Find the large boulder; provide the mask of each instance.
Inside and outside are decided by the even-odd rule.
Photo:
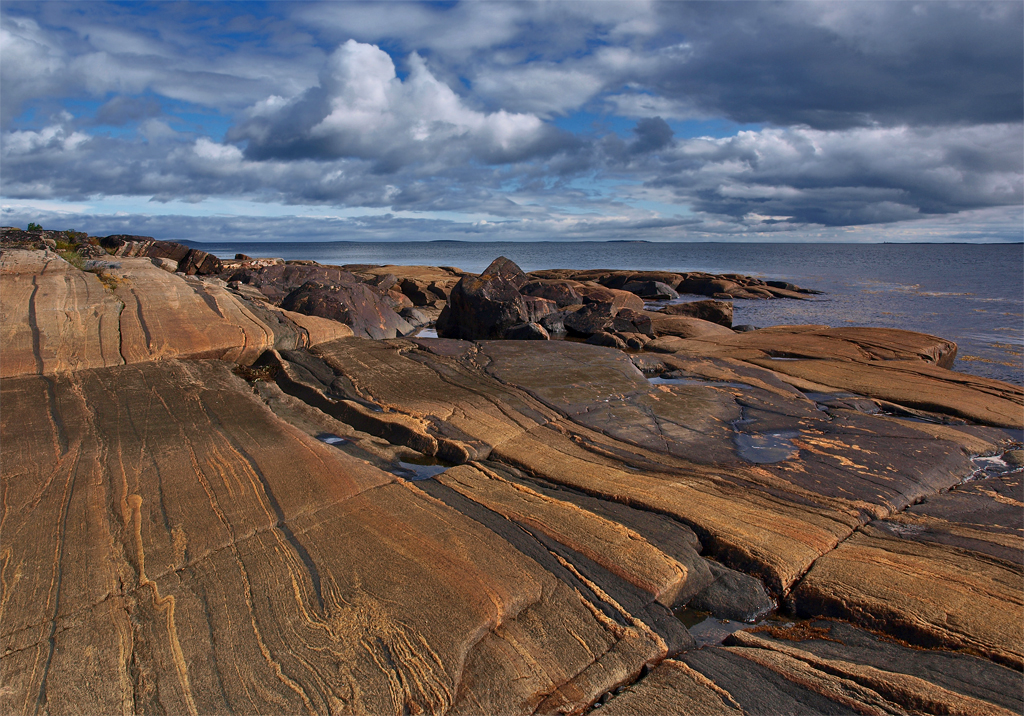
[[[451,292],[448,303],[439,317],[436,326],[439,337],[478,340],[502,338],[507,330],[513,326],[530,322],[529,311],[519,289],[529,281],[524,273],[511,261],[504,257],[499,257],[479,276],[468,275],[459,280]]]
[[[378,339],[391,338],[410,333],[414,327],[395,312],[378,293],[365,284],[354,281],[339,283],[309,281],[290,293],[281,303],[282,308],[307,315],[328,318],[349,325],[356,336]]]

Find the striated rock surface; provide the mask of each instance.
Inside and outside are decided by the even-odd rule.
[[[2,325],[0,563],[0,710],[5,713],[273,713],[447,714],[852,713],[1008,714],[1021,712],[1024,545],[1018,439],[1001,429],[1020,408],[1019,389],[948,371],[956,346],[934,337],[898,331],[789,327],[739,334],[696,318],[646,311],[630,284],[678,285],[697,276],[662,272],[546,272],[530,281],[511,262],[498,261],[481,277],[427,267],[324,266],[240,258],[222,278],[183,277],[142,258],[97,257],[85,273],[46,252],[5,250],[0,257]],[[345,311],[395,309],[438,315],[438,303],[485,279],[509,288],[544,325],[594,319],[589,339],[632,350],[566,341],[359,338],[338,321],[283,310],[274,303],[310,282],[354,287]],[[724,277],[747,293],[800,290]],[[680,320],[713,327],[695,338],[668,333]],[[727,639],[710,642],[691,617],[699,612]],[[503,337],[546,329],[521,319]]]
[[[129,258],[102,262],[96,273],[81,271],[49,252],[6,250],[0,256],[0,310],[4,335],[3,359],[0,374],[5,377],[37,373],[46,374],[172,358],[220,358],[249,365],[269,348],[295,348],[352,334],[349,328],[335,322],[301,316],[277,309],[253,306],[219,285],[173,275],[156,266],[151,259]]]
[[[769,369],[797,387],[819,393],[854,393],[926,412],[985,424],[1021,429],[1024,425],[1024,391],[1018,386],[948,370],[956,356],[956,344],[936,337],[893,329],[871,328],[831,328],[820,326],[780,326],[731,335],[706,335],[683,341],[664,341],[651,348],[686,356],[730,358]]]

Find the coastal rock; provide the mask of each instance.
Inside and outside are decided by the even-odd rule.
[[[733,314],[733,306],[731,302],[711,300],[672,304],[663,308],[661,312],[670,315],[692,317],[718,324],[728,328],[732,328]]]
[[[521,287],[520,292],[525,296],[533,296],[554,301],[558,308],[564,308],[568,306],[579,305],[583,303],[582,297],[574,290],[575,282],[560,280],[531,280]]]
[[[578,711],[666,654],[664,642],[648,625],[630,619],[573,576],[572,551],[556,560],[541,542],[518,530],[516,546],[444,501],[294,429],[274,416],[222,362],[164,362],[3,381],[3,435],[17,428],[21,440],[3,442],[5,557],[15,579],[6,585],[0,666],[6,712],[119,712],[126,685],[148,710],[201,713],[293,713],[339,709],[372,714],[475,711],[487,703],[505,713],[531,713],[542,698],[555,699],[563,711]],[[599,518],[506,488],[488,490],[486,501],[540,531],[549,530],[585,551]],[[596,534],[616,539],[631,551],[622,571],[656,590],[672,587],[676,566],[610,522]],[[127,647],[131,650],[131,672],[115,680]]]
[[[650,336],[654,335],[651,314],[645,311],[638,311],[628,308],[621,308],[615,314],[611,326],[616,331],[622,333],[635,333]]]
[[[608,304],[614,312],[624,307],[641,312],[645,309],[643,299],[628,291],[612,289],[597,285],[578,284],[574,289],[582,298],[584,304]]]
[[[146,257],[167,259],[177,263],[177,270],[188,275],[207,275],[220,273],[222,269],[220,260],[212,254],[177,243],[155,240],[150,237],[112,235],[101,239],[101,245],[120,257]]]
[[[1019,673],[971,656],[907,648],[839,622],[820,620],[791,626],[766,626],[733,634],[724,641],[727,646],[708,648],[688,653],[679,658],[699,682],[715,686],[718,696],[744,713],[768,714],[813,713],[862,713],[895,714],[903,713],[986,714],[1007,716],[1020,710]],[[679,687],[689,693],[694,688],[684,682]]]
[[[703,338],[711,336],[730,336],[734,335],[732,330],[716,323],[689,316],[675,315],[663,316],[652,312],[648,314],[651,318],[651,330],[657,336],[674,336],[682,338]]]
[[[277,306],[292,292],[308,282],[320,282],[326,284],[344,284],[352,287],[360,282],[353,274],[335,266],[326,266],[317,264],[276,263],[256,268],[244,268],[228,272],[221,277],[228,282],[237,282],[256,288]]]
[[[735,293],[743,293],[742,288],[735,282],[722,278],[710,276],[693,276],[685,279],[678,287],[678,292],[710,296],[717,294],[724,294],[731,295]]]
[[[505,340],[549,340],[550,336],[545,328],[536,322],[530,322],[510,327],[504,334]]]
[[[81,271],[53,254],[34,251],[5,250],[0,258],[0,312],[4,343],[0,376],[61,373],[83,369],[153,361],[173,357],[222,358],[244,364],[252,363],[268,348],[298,348],[352,334],[350,328],[334,322],[253,306],[217,285],[168,273],[155,265],[151,259],[129,258],[104,263],[97,273]]]
[[[406,307],[401,310],[399,315],[413,326],[416,327],[420,327],[428,324],[430,320],[424,312],[416,308]]]
[[[614,333],[598,332],[590,336],[586,341],[587,344],[607,347],[622,350],[626,350],[627,346],[625,341]]]
[[[574,341],[329,338],[345,324],[280,309],[252,284],[170,274],[141,257],[101,261],[84,273],[46,252],[4,251],[0,258],[3,354],[0,404],[4,596],[0,635],[3,712],[327,713],[580,714],[599,708],[614,713],[1020,713],[1024,561],[1019,474],[1002,462],[969,457],[1007,455],[1021,446],[980,410],[1013,402],[1019,388],[951,373],[952,345],[931,336],[873,329],[782,328],[688,339],[664,335],[680,352],[634,354]],[[957,401],[977,406],[976,425],[794,375],[806,363],[822,381],[840,370],[898,370],[960,386]],[[593,340],[646,341],[640,328],[679,318],[616,305],[608,287],[584,284],[588,303],[543,316],[547,324],[582,311],[611,320]],[[807,621],[770,620],[700,649],[671,609],[689,603],[732,619],[756,618],[772,597]],[[376,296],[430,270],[361,266],[339,269],[338,277]],[[614,283],[639,272],[587,272],[585,281]],[[504,263],[493,273],[511,287],[522,279]],[[743,289],[758,288],[755,280],[729,275]],[[304,261],[274,270],[326,268]],[[823,619],[835,615],[879,632]]]
[[[531,272],[530,277],[537,280],[571,281],[597,283],[606,288],[620,290],[629,283],[646,284],[657,282],[664,284],[678,293],[689,293],[727,299],[761,299],[784,298],[806,299],[808,295],[822,293],[814,290],[801,288],[785,282],[766,281],[739,274],[729,274],[717,275],[700,272],[677,273],[660,271],[632,271],[601,269],[580,270],[568,269],[551,269]]]
[[[776,605],[759,581],[750,576],[727,568],[710,560],[708,564],[714,580],[710,585],[691,599],[686,605],[690,608],[711,613],[716,618],[752,623],[764,616],[774,609]]]
[[[391,338],[412,332],[413,327],[384,302],[380,296],[366,285],[358,282],[338,283],[329,283],[317,281],[308,281],[287,295],[281,303],[282,309],[333,320],[350,326],[354,335],[376,339]]]
[[[609,302],[595,302],[583,306],[575,311],[565,314],[562,318],[562,323],[570,334],[582,337],[586,337],[603,332],[612,325],[614,314],[613,305]]]
[[[1024,618],[1024,601],[1019,587],[1024,574],[1021,566],[981,553],[952,548],[940,544],[907,539],[899,535],[900,529],[883,529],[872,525],[863,528],[817,562],[793,594],[799,614],[830,615],[895,635],[908,642],[924,646],[960,649],[979,654],[1019,670],[1024,666],[1021,643],[1016,634]]]
[[[671,352],[681,355],[731,358],[769,369],[799,388],[822,393],[848,392],[881,400],[889,404],[919,412],[917,416],[947,416],[987,425],[1021,429],[1024,425],[1024,391],[1018,386],[948,370],[956,356],[956,344],[936,337],[894,329],[872,328],[830,328],[822,326],[779,326],[748,333],[703,336],[683,341],[663,338],[648,345],[646,349]]]
[[[557,312],[558,308],[557,304],[551,300],[534,296],[523,296],[523,300],[527,310],[527,315],[531,322],[538,322],[546,316],[553,313]]]
[[[479,276],[468,275],[461,278],[452,290],[448,303],[437,322],[437,332],[440,337],[470,340],[501,338],[509,327],[530,321],[528,310],[519,289],[528,279],[514,263],[503,257],[499,257]]]
[[[647,676],[606,701],[601,710],[602,716],[647,716],[651,714],[660,714],[664,716],[691,716],[698,714],[712,716],[743,716],[744,712],[728,693],[709,679],[682,662],[668,658],[660,664]]]

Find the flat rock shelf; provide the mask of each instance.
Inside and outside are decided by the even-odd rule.
[[[141,237],[77,238],[90,262],[72,266],[38,237],[8,232],[0,256],[2,491],[0,522],[0,713],[341,714],[1017,714],[1024,710],[1024,539],[1020,458],[1024,395],[1013,385],[950,371],[957,346],[939,337],[890,329],[795,326],[733,331],[728,300],[803,300],[811,291],[732,275],[550,271],[525,274],[502,258],[477,277],[450,267],[348,266],[242,258],[230,262]],[[706,297],[688,313],[672,308],[680,290]],[[691,635],[683,614],[722,624]]]

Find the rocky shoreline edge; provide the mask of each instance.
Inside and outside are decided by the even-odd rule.
[[[732,327],[731,300],[804,300],[812,291],[733,274],[557,270],[526,273],[502,257],[477,276],[449,267],[343,266],[244,257],[229,262],[189,247],[149,238],[0,229],[0,453],[2,457],[0,702],[4,712],[357,713],[577,714],[1018,713],[1023,709],[1024,541],[1021,474],[1024,394],[1019,386],[951,371],[956,344],[933,336],[891,329],[784,326]],[[707,298],[678,303],[679,292]],[[440,338],[416,335],[432,325]]]

